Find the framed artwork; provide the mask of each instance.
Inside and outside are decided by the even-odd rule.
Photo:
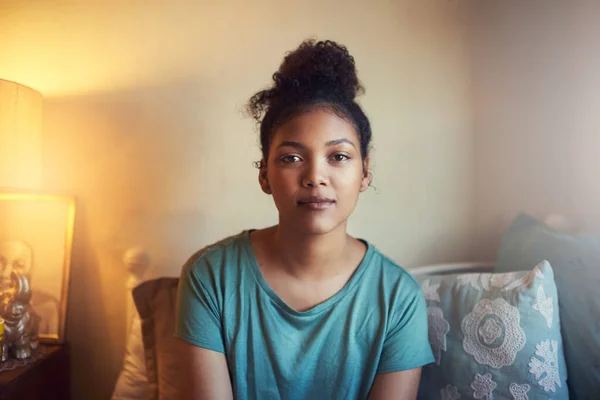
[[[63,343],[64,339],[72,243],[75,212],[75,198],[54,195],[27,193],[0,190],[0,288],[10,284],[12,270],[28,276],[32,294],[30,302],[35,312],[40,316],[39,333],[40,341],[47,343]]]

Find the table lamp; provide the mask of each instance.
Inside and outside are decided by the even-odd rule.
[[[0,79],[0,188],[21,189],[40,189],[42,181],[42,156],[41,152],[42,144],[42,105],[43,99],[40,93],[26,86],[6,80]]]

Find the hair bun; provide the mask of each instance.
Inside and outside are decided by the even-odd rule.
[[[312,107],[327,107],[339,116],[345,119],[354,126],[360,137],[361,157],[367,157],[372,134],[369,120],[362,109],[355,101],[355,97],[365,91],[358,79],[354,58],[349,53],[346,47],[332,41],[305,40],[298,48],[287,54],[273,77],[273,84],[268,88],[255,93],[250,99],[247,105],[247,111],[260,125],[260,138],[263,160],[267,160],[273,132],[277,126],[302,112],[310,111]]]
[[[356,96],[364,91],[358,79],[354,58],[349,53],[346,47],[331,41],[322,41],[306,40],[294,51],[286,55],[278,71],[274,74],[273,79],[275,83],[273,89],[275,97],[279,97],[283,99],[291,97],[320,97],[324,95],[328,97],[333,95],[346,102],[352,102]]]

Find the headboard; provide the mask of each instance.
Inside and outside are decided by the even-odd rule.
[[[442,275],[464,273],[491,272],[494,267],[494,263],[490,261],[486,261],[482,262],[475,262],[455,263],[435,264],[422,266],[408,270],[413,276],[434,275]]]

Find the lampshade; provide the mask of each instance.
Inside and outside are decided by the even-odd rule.
[[[30,88],[17,83],[0,79],[0,188],[10,188],[39,189],[42,181],[42,156],[41,152],[42,132],[42,105],[43,99],[40,93]]]

